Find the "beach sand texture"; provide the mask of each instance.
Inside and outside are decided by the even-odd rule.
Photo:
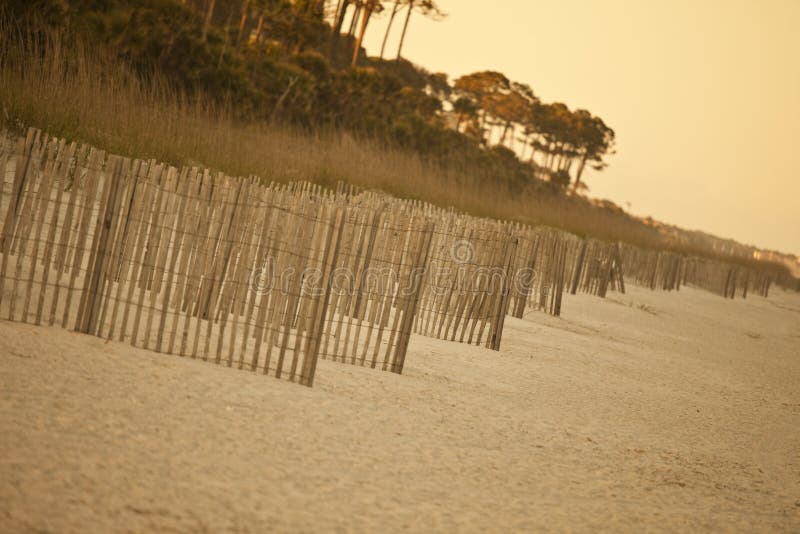
[[[564,319],[530,311],[522,320],[508,317],[501,352],[413,335],[403,376],[321,360],[314,388],[305,388],[269,377],[170,355],[163,355],[55,328],[0,321],[0,532],[77,532],[178,531],[182,532],[347,531],[498,531],[539,529],[716,530],[797,531],[800,527],[800,295],[775,289],[768,297],[730,300],[688,287],[677,293],[653,292],[633,286],[604,300],[584,295],[569,298]]]

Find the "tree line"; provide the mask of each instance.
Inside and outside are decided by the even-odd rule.
[[[613,153],[614,131],[586,109],[570,110],[563,102],[543,103],[527,84],[512,81],[500,72],[482,71],[462,76],[451,82],[446,74],[429,72],[402,58],[402,50],[414,15],[440,20],[447,16],[433,0],[11,0],[6,5],[15,21],[33,17],[52,26],[62,27],[106,46],[146,76],[154,71],[189,94],[202,94],[222,102],[243,118],[284,122],[312,130],[323,128],[339,129],[418,153],[423,158],[444,166],[471,170],[509,185],[531,183],[552,191],[583,189],[582,176],[587,165],[599,170],[606,167],[606,156]],[[371,23],[378,17],[388,17],[379,57],[367,57],[362,45]],[[391,31],[400,31],[397,51],[386,51]]]

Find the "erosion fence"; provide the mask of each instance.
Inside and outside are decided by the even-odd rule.
[[[415,331],[423,335],[484,346],[499,351],[505,317],[508,307],[511,276],[518,239],[503,226],[492,221],[461,217],[453,213],[440,214],[432,245],[429,263],[421,296],[420,312],[416,320]]]
[[[402,373],[412,330],[424,328],[428,335],[499,348],[516,239],[498,224],[464,217],[425,204],[344,187],[331,191],[308,183],[268,184],[255,177],[234,177],[194,167],[177,168],[155,161],[124,158],[31,129],[23,139],[0,135],[0,318],[38,324],[55,325],[148,349],[254,371],[312,386],[319,358]],[[427,268],[434,264],[453,267],[451,274]],[[469,257],[459,258],[459,246],[469,247]],[[492,268],[492,277],[486,277],[483,268]]]
[[[756,270],[716,261],[580,238],[562,231],[474,217],[416,200],[405,200],[339,183],[333,191],[308,183],[274,184],[255,177],[231,177],[211,170],[109,155],[97,148],[50,137],[32,128],[25,137],[0,136],[0,318],[62,327],[151,350],[253,371],[312,386],[319,358],[402,373],[412,333],[499,350],[506,314],[521,318],[529,310],[561,315],[563,297],[581,292],[605,298],[607,290],[625,291],[625,278],[652,289],[672,290],[688,283],[727,297],[754,291],[766,297],[772,278]]]
[[[392,210],[349,206],[344,196],[317,188],[264,184],[254,177],[236,178],[195,168],[176,168],[153,161],[133,160],[106,154],[94,148],[51,138],[32,129],[25,138],[13,140],[4,136],[0,146],[3,186],[0,190],[0,317],[13,320],[64,327],[156,351],[191,357],[269,374],[312,386],[319,355],[401,372],[416,307],[433,226],[428,220]],[[340,266],[350,267],[356,285],[343,284],[334,278]]]
[[[639,285],[655,290],[676,291],[682,286],[687,285],[703,289],[727,298],[741,297],[745,299],[750,292],[767,298],[771,283],[775,280],[772,275],[766,272],[736,264],[666,251],[647,250],[626,244],[621,246],[622,265],[625,276]]]

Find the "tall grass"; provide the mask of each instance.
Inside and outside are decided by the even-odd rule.
[[[414,198],[484,216],[555,227],[581,235],[627,242],[647,248],[666,248],[709,255],[710,251],[687,242],[679,234],[648,225],[618,210],[599,207],[583,198],[543,192],[541,186],[501,184],[494,177],[438,167],[411,154],[365,139],[334,131],[300,131],[284,125],[252,121],[237,115],[232,108],[202,95],[189,95],[173,88],[157,73],[137,73],[120,61],[109,51],[73,37],[49,30],[22,30],[0,22],[0,119],[6,128],[17,130],[33,125],[55,136],[91,143],[116,154],[140,158],[152,158],[177,165],[203,165],[233,175],[256,175],[268,181],[306,180],[329,186],[340,180],[366,188],[382,190],[399,197]]]

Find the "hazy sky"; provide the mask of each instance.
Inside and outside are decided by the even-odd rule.
[[[669,0],[437,0],[448,16],[438,23],[415,14],[411,20],[402,55],[431,71],[457,76],[479,70],[499,70],[515,81],[526,82],[544,101],[562,101],[572,109],[582,107],[602,117],[617,133],[617,153],[603,173],[588,171],[585,175],[591,195],[611,199],[634,213],[767,248],[800,254],[800,173],[797,166],[800,141],[800,0]],[[378,54],[387,19],[387,13],[370,23],[365,42],[370,55]],[[394,58],[403,18],[398,19],[387,49]]]

